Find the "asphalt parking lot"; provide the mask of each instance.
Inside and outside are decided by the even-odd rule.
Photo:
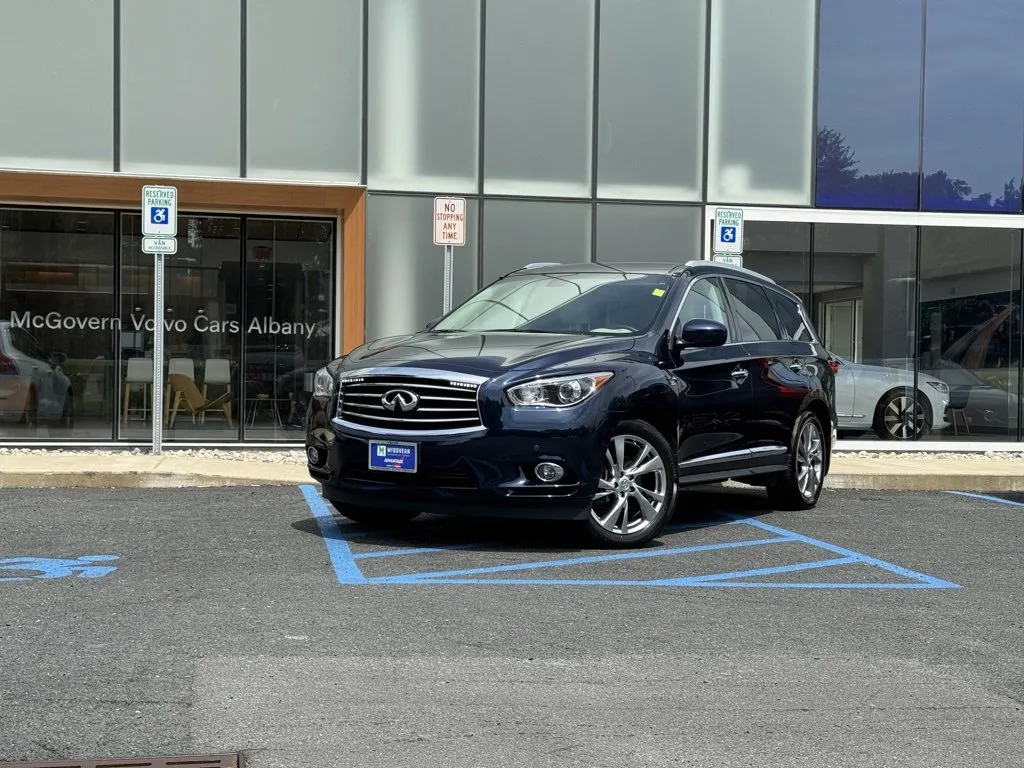
[[[1024,570],[1024,497],[828,491],[812,512],[772,513],[760,491],[719,489],[684,494],[684,521],[642,551],[592,550],[570,525],[466,520],[426,516],[397,531],[366,531],[332,516],[311,486],[259,489],[3,491],[0,558],[0,761],[242,751],[250,768],[364,766],[882,766],[1020,766],[1024,761]]]

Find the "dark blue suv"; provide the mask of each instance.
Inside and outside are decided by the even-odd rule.
[[[347,518],[370,525],[409,521],[421,512],[579,520],[600,542],[633,547],[654,538],[674,513],[679,487],[730,479],[765,487],[776,507],[806,509],[816,505],[828,469],[837,427],[833,401],[836,365],[816,337],[800,299],[760,274],[708,260],[676,265],[632,264],[532,265],[506,275],[419,333],[370,342],[318,371],[307,426],[308,470],[330,502]]]

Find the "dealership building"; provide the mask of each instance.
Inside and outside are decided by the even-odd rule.
[[[837,406],[849,447],[1020,447],[1024,100],[1024,0],[272,0],[5,0],[0,33],[0,353],[0,445],[146,445],[157,417],[168,445],[259,445],[299,441],[315,369],[366,340],[414,331],[442,311],[444,249],[432,240],[435,196],[466,199],[467,243],[454,249],[454,301],[527,262],[678,261],[712,257],[716,208],[743,210],[743,266],[765,273],[803,298],[821,338],[842,361]],[[146,184],[171,185],[178,190],[177,250],[166,258],[164,307],[154,309],[154,257],[142,251],[141,193]],[[166,397],[153,401],[153,330],[163,321]],[[196,415],[190,410],[227,392],[223,406]]]

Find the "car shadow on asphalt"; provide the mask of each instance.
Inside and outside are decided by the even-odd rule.
[[[454,547],[483,552],[545,553],[569,554],[601,550],[601,546],[589,538],[579,523],[559,521],[453,516],[426,512],[412,521],[394,526],[366,526],[349,521],[339,513],[334,514],[334,525],[323,527],[312,515],[293,522],[290,527],[300,532],[328,539],[340,539],[360,546],[413,548]],[[650,549],[678,545],[665,538],[686,530],[714,527],[735,522],[739,519],[760,517],[774,511],[763,491],[757,488],[726,488],[721,485],[684,489],[679,495],[674,517],[659,536],[641,548]]]

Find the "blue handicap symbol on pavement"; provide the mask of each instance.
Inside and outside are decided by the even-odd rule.
[[[720,241],[724,243],[732,243],[736,242],[736,226],[722,226],[720,229]]]
[[[157,225],[167,224],[169,220],[169,207],[159,207],[155,206],[150,208],[150,220],[152,224],[159,224]]]
[[[80,578],[94,579],[103,577],[115,571],[116,565],[94,565],[119,559],[117,555],[86,555],[73,559],[34,557],[14,557],[0,558],[0,571],[23,574],[12,576],[0,576],[0,582],[55,579],[76,576]],[[23,573],[32,571],[37,572],[28,576]]]
[[[718,519],[707,523],[682,524],[666,527],[665,533],[715,526],[734,526],[743,531],[751,531],[751,537],[717,543],[642,549],[631,551],[458,569],[439,569],[408,571],[378,576],[366,576],[359,566],[360,562],[385,558],[399,561],[406,556],[487,546],[482,543],[429,547],[412,547],[352,552],[351,543],[359,537],[358,533],[344,532],[315,487],[307,484],[301,490],[321,532],[338,582],[345,585],[424,585],[579,586],[783,588],[818,589],[960,589],[959,585],[755,519],[725,512],[717,512]],[[817,550],[816,558],[772,566],[654,579],[548,578],[522,578],[534,571],[642,559],[689,555],[709,551],[770,547],[804,544],[804,552]],[[773,580],[780,577],[849,566],[860,567],[865,575],[872,574],[869,580],[840,579],[825,582]]]

